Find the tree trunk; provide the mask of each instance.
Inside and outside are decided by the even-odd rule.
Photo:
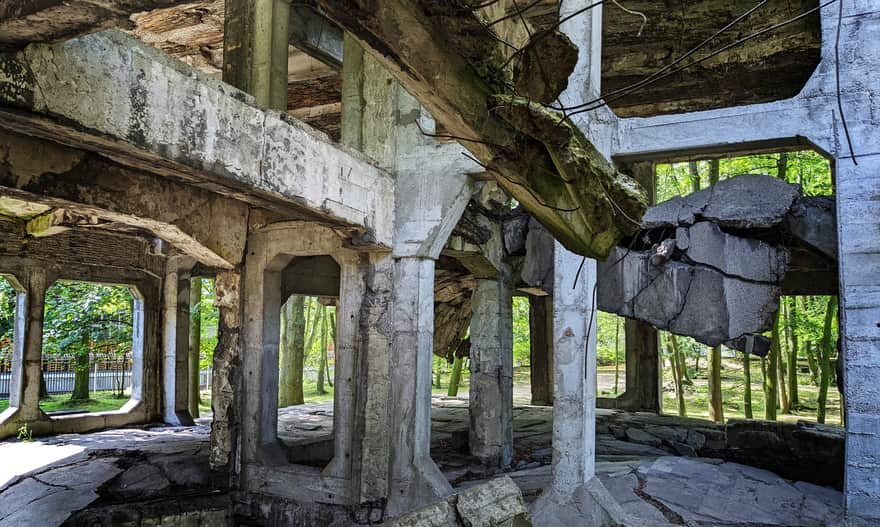
[[[770,352],[767,357],[767,361],[764,378],[765,408],[765,418],[768,420],[776,420],[777,416],[778,398],[778,366],[779,350],[778,311],[772,329]]]
[[[750,419],[754,418],[753,417],[751,386],[751,374],[750,370],[751,362],[751,355],[743,352],[743,364],[744,390],[743,397],[745,418]]]
[[[780,340],[779,355],[777,359],[779,396],[781,404],[781,413],[790,415],[791,409],[786,386],[786,366],[788,359],[788,351],[789,349],[786,329],[787,313],[784,300],[780,298],[779,307],[779,315],[776,322],[781,326],[778,329]]]
[[[825,424],[826,416],[827,395],[831,377],[833,375],[834,367],[831,362],[832,346],[832,323],[836,312],[837,306],[836,298],[832,295],[828,301],[824,323],[823,333],[820,351],[820,370],[821,372],[818,399],[817,422]]]
[[[189,351],[188,355],[189,363],[189,386],[188,395],[190,415],[194,418],[199,417],[200,392],[200,354],[201,320],[201,294],[202,280],[198,277],[192,277],[190,284],[190,308],[189,331]]]
[[[710,418],[717,423],[724,423],[723,405],[721,387],[721,346],[716,346],[711,349],[708,387],[710,394],[710,403],[709,408]]]
[[[672,353],[670,353],[674,384],[678,403],[678,410],[679,416],[685,417],[687,415],[683,389],[682,369],[685,366],[680,363],[681,357],[676,337],[668,332],[667,337]]]
[[[792,409],[796,410],[800,407],[798,385],[798,365],[799,343],[798,334],[796,330],[798,320],[797,317],[797,308],[795,299],[791,298],[787,306],[788,324],[787,328],[790,346],[789,348],[788,367],[789,395],[789,402]]]
[[[87,400],[90,398],[89,385],[89,359],[90,349],[89,344],[90,340],[87,332],[82,339],[81,346],[76,355],[74,386],[72,394],[70,399],[74,401],[83,400]]]
[[[303,368],[303,354],[305,327],[305,297],[298,295],[292,295],[282,307],[281,314],[281,330],[279,356],[279,408],[304,403],[302,384]]]
[[[326,372],[325,367],[327,359],[327,331],[328,327],[327,320],[327,306],[322,305],[321,307],[322,313],[320,347],[320,355],[318,367],[318,372],[316,384],[316,393],[320,395],[325,394],[324,383]]]
[[[462,366],[465,358],[455,355],[448,388],[447,395],[452,397],[457,396],[459,386],[461,378]]]
[[[620,319],[618,316],[615,320],[616,324],[615,343],[615,365],[614,382],[614,386],[613,393],[618,395],[619,381],[619,351]]]
[[[330,331],[330,336],[332,340],[334,347],[334,355],[336,352],[336,311],[334,308],[334,312],[329,313]],[[329,360],[327,355],[325,355],[324,358],[326,377],[327,382],[331,388],[334,386],[333,376],[330,372],[329,365]]]
[[[683,351],[677,340],[677,337],[673,337],[675,344],[674,350],[677,356],[676,358],[682,381],[683,384],[692,385],[694,384],[687,366],[687,362]]]

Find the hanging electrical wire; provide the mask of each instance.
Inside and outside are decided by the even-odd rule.
[[[706,61],[720,54],[756,38],[802,19],[832,4],[839,0],[829,0],[829,1],[808,10],[798,15],[748,35],[718,49],[709,54],[694,61],[668,71],[649,80],[644,80],[634,84],[629,87],[616,91],[617,96],[600,97],[578,106],[581,108],[567,115],[571,116],[594,110],[638,91],[649,85],[669,76]]]
[[[768,0],[763,0],[714,33],[679,57],[669,64],[658,70],[635,84],[616,90],[592,101],[565,108],[553,108],[559,110],[566,110],[570,111],[589,106],[603,98],[611,97],[657,77],[679,64],[703,48],[717,38],[734,27],[743,20],[747,18],[756,11],[767,4]]]
[[[843,14],[843,0],[839,0],[838,11],[838,16],[835,46],[835,63],[836,95],[838,108],[842,124],[850,153],[850,157],[855,165],[858,166],[857,158],[853,146],[843,108],[840,85],[840,60],[839,51],[841,30]]]

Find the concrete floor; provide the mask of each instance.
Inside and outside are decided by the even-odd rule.
[[[92,434],[66,435],[30,442],[5,441],[0,444],[0,527],[28,522],[32,525],[58,525],[73,513],[88,506],[109,490],[119,499],[133,501],[180,489],[210,489],[207,461],[208,428],[202,425],[193,427],[110,430]],[[841,515],[842,495],[838,490],[802,482],[791,482],[765,470],[717,460],[669,456],[649,446],[603,441],[597,445],[597,471],[602,481],[627,512],[640,519],[699,526],[770,525],[817,527],[832,524]],[[514,411],[515,441],[514,469],[509,474],[520,487],[527,501],[533,501],[550,481],[552,408],[517,406]],[[457,487],[471,486],[494,475],[465,452],[468,416],[465,400],[436,397],[434,401],[432,455],[449,480]],[[284,442],[291,446],[321,443],[332,435],[332,403],[321,403],[281,409],[279,427]],[[22,500],[30,505],[22,509]]]

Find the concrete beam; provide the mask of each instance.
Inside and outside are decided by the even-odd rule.
[[[158,174],[187,179],[250,202],[269,201],[314,219],[356,231],[366,243],[391,246],[393,179],[358,155],[340,148],[324,137],[285,115],[258,108],[248,96],[227,85],[208,78],[152,48],[115,30],[81,37],[58,45],[37,45],[0,60],[0,111],[2,126],[93,151]]]
[[[605,256],[612,242],[635,228],[624,216],[640,216],[646,206],[637,185],[615,171],[575,127],[549,125],[551,119],[527,130],[529,123],[522,119],[524,100],[491,99],[492,95],[508,91],[500,79],[505,73],[497,71],[511,50],[504,50],[470,9],[464,8],[443,11],[431,3],[390,0],[369,3],[334,0],[320,0],[315,2],[332,19],[347,31],[413,95],[420,101],[451,135],[459,137],[477,159],[489,166],[500,184],[567,246],[584,254]],[[512,110],[499,117],[499,109]]]
[[[242,261],[247,231],[248,205],[206,190],[117,164],[98,156],[37,139],[7,133],[0,129],[0,194],[17,197],[22,200],[57,208],[28,221],[28,233],[35,236],[57,232],[81,218],[88,224],[97,223],[98,219],[147,230],[210,267],[231,268]]]

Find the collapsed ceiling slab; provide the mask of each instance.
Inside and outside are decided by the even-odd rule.
[[[607,260],[599,264],[598,304],[600,309],[649,323],[657,328],[693,338],[710,346],[725,345],[744,350],[744,337],[770,330],[782,294],[834,294],[836,290],[836,251],[829,253],[837,244],[833,203],[826,197],[803,197],[799,187],[769,176],[742,175],[722,181],[710,188],[651,207],[644,217],[640,234],[615,249]]]

